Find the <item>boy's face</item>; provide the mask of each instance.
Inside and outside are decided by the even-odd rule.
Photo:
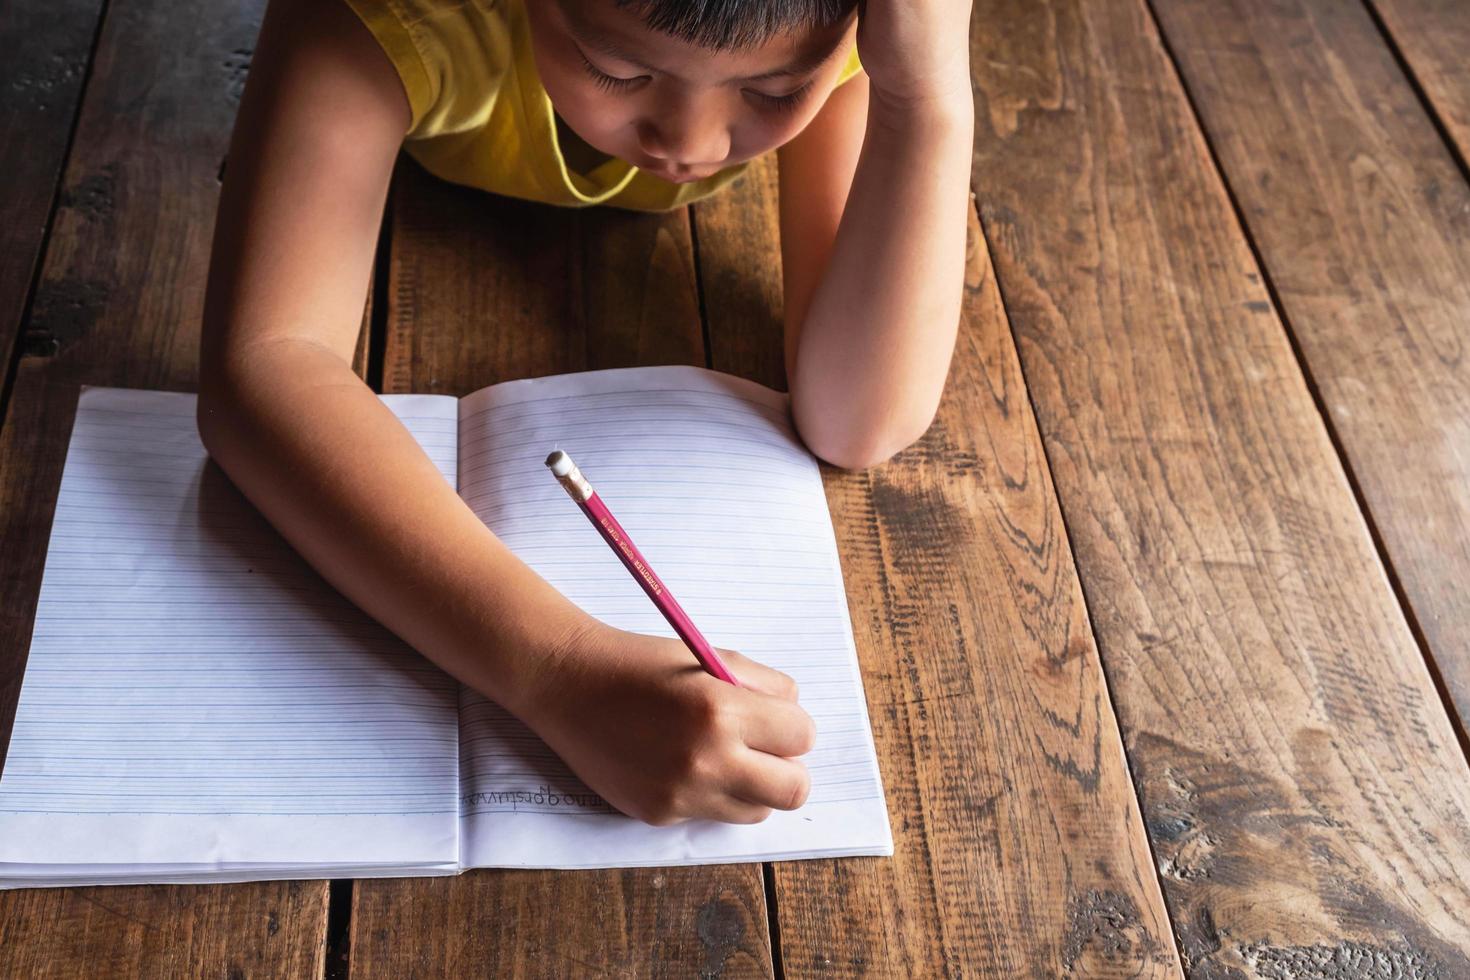
[[[801,131],[823,106],[849,56],[855,17],[825,28],[779,36],[757,47],[733,51],[713,51],[650,29],[635,12],[618,7],[613,0],[533,0],[526,4],[538,73],[561,119],[590,146],[675,183],[697,180],[781,146]]]

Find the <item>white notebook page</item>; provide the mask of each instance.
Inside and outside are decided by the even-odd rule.
[[[416,866],[451,871],[457,866],[457,684],[322,581],[208,459],[196,432],[194,394],[84,387],[64,468],[23,685],[0,788],[0,879],[16,875],[95,876],[112,880],[184,880],[208,868],[214,879],[275,877],[292,864],[321,868]],[[457,401],[443,396],[385,396],[452,485],[455,481]]]
[[[672,637],[674,632],[543,464],[553,448],[567,450],[708,640],[792,674],[819,731],[816,749],[804,758],[814,779],[808,804],[749,827],[701,821],[654,829],[616,813],[577,780],[541,742],[503,710],[468,692],[462,694],[462,862],[468,866],[622,866],[893,852],[829,512],[818,467],[791,430],[784,396],[749,382],[697,368],[665,367],[604,371],[500,384],[460,399],[460,494],[493,531],[545,578],[590,614],[621,628]]]

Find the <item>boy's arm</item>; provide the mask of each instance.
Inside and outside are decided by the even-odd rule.
[[[397,74],[349,9],[337,0],[296,0],[270,5],[235,128],[217,218],[201,345],[198,426],[209,453],[247,497],[319,572],[350,599],[475,687],[505,695],[528,686],[515,670],[524,660],[483,656],[486,618],[493,616],[506,640],[535,635],[545,644],[581,624],[575,608],[506,551],[460,499],[402,425],[350,367],[390,175],[410,114]]]
[[[962,297],[973,117],[965,36],[968,2],[869,0],[858,35],[866,72],[835,91],[811,125],[779,151],[782,249],[786,302],[786,358],[793,413],[799,431],[816,454],[839,466],[859,468],[879,463],[919,438],[931,423],[943,389],[953,349]]]
[[[615,630],[590,618],[510,552],[469,509],[400,422],[350,368],[386,189],[410,113],[397,75],[366,29],[339,0],[276,0],[267,15],[238,118],[222,192],[209,275],[200,362],[199,432],[210,454],[242,492],[318,572],[349,599],[451,673],[521,716],[596,790],[624,811],[658,823],[696,816],[747,821],[802,803],[808,784],[804,767],[788,758],[810,749],[811,720],[795,703],[789,678],[734,655],[730,664],[746,686],[738,689],[703,674],[680,642]]]

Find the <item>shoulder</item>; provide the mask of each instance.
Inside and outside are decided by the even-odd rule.
[[[457,104],[464,96],[479,98],[495,89],[512,62],[510,18],[514,17],[513,0],[342,0],[370,31],[397,71],[411,108],[410,136],[429,135],[452,128]]]

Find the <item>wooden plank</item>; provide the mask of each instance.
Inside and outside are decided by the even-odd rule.
[[[1161,24],[1266,269],[1395,572],[1464,726],[1470,712],[1470,494],[1470,189],[1364,7],[1327,0],[1154,0]]]
[[[0,184],[0,351],[6,364],[15,343],[36,268],[78,104],[102,5],[101,0],[63,0],[49,4],[19,3],[0,6],[0,72],[0,166],[6,177]],[[79,195],[83,207],[92,189],[83,186]]]
[[[923,441],[881,468],[860,475],[824,468],[895,837],[894,858],[788,863],[774,867],[781,953],[787,975],[941,976],[1182,975],[1053,487],[982,237],[972,217],[964,318],[940,416]],[[763,165],[724,196],[695,206],[713,365],[776,385],[781,354],[779,244],[773,166]]]
[[[788,390],[784,364],[782,262],[780,246],[778,168],[773,160],[755,161],[744,176],[726,192],[711,197],[693,207],[694,225],[699,247],[699,271],[712,364],[719,370],[751,379],[779,390]]]
[[[31,632],[43,560],[80,383],[195,391],[198,336],[221,158],[227,144],[243,70],[264,3],[227,0],[181,6],[161,0],[112,0],[97,53],[28,330],[30,352],[21,359],[0,440],[0,553],[5,556],[0,597],[0,737],[8,741]],[[328,895],[325,881],[212,886],[126,886],[18,891],[0,893],[0,976],[317,976],[321,970]]]
[[[1470,5],[1461,0],[1366,0],[1376,11],[1418,81],[1442,124],[1457,147],[1462,167],[1470,158],[1470,71],[1466,71],[1470,48]]]
[[[661,216],[603,210],[576,212],[512,201],[437,182],[409,163],[399,173],[395,188],[384,391],[465,394],[498,380],[648,363],[704,363],[687,217],[683,211]],[[620,976],[770,976],[771,966],[760,865],[573,872],[472,871],[454,878],[360,880],[355,887],[350,948],[352,978],[460,975],[509,977]]]
[[[373,307],[373,297],[371,287],[366,295],[359,336],[352,360],[352,366],[355,373],[366,380],[369,370]],[[370,278],[370,282],[376,281]]]
[[[1470,975],[1470,769],[1395,597],[1205,144],[1142,0],[1060,0],[1043,8],[1020,0],[984,0],[976,5],[972,49],[978,104],[975,191],[1059,494],[1186,968],[1203,977]]]
[[[0,904],[0,969],[4,976],[37,980],[107,977],[320,977],[327,892],[318,881],[250,883],[224,886],[117,886],[101,888],[37,889],[6,893]]]

